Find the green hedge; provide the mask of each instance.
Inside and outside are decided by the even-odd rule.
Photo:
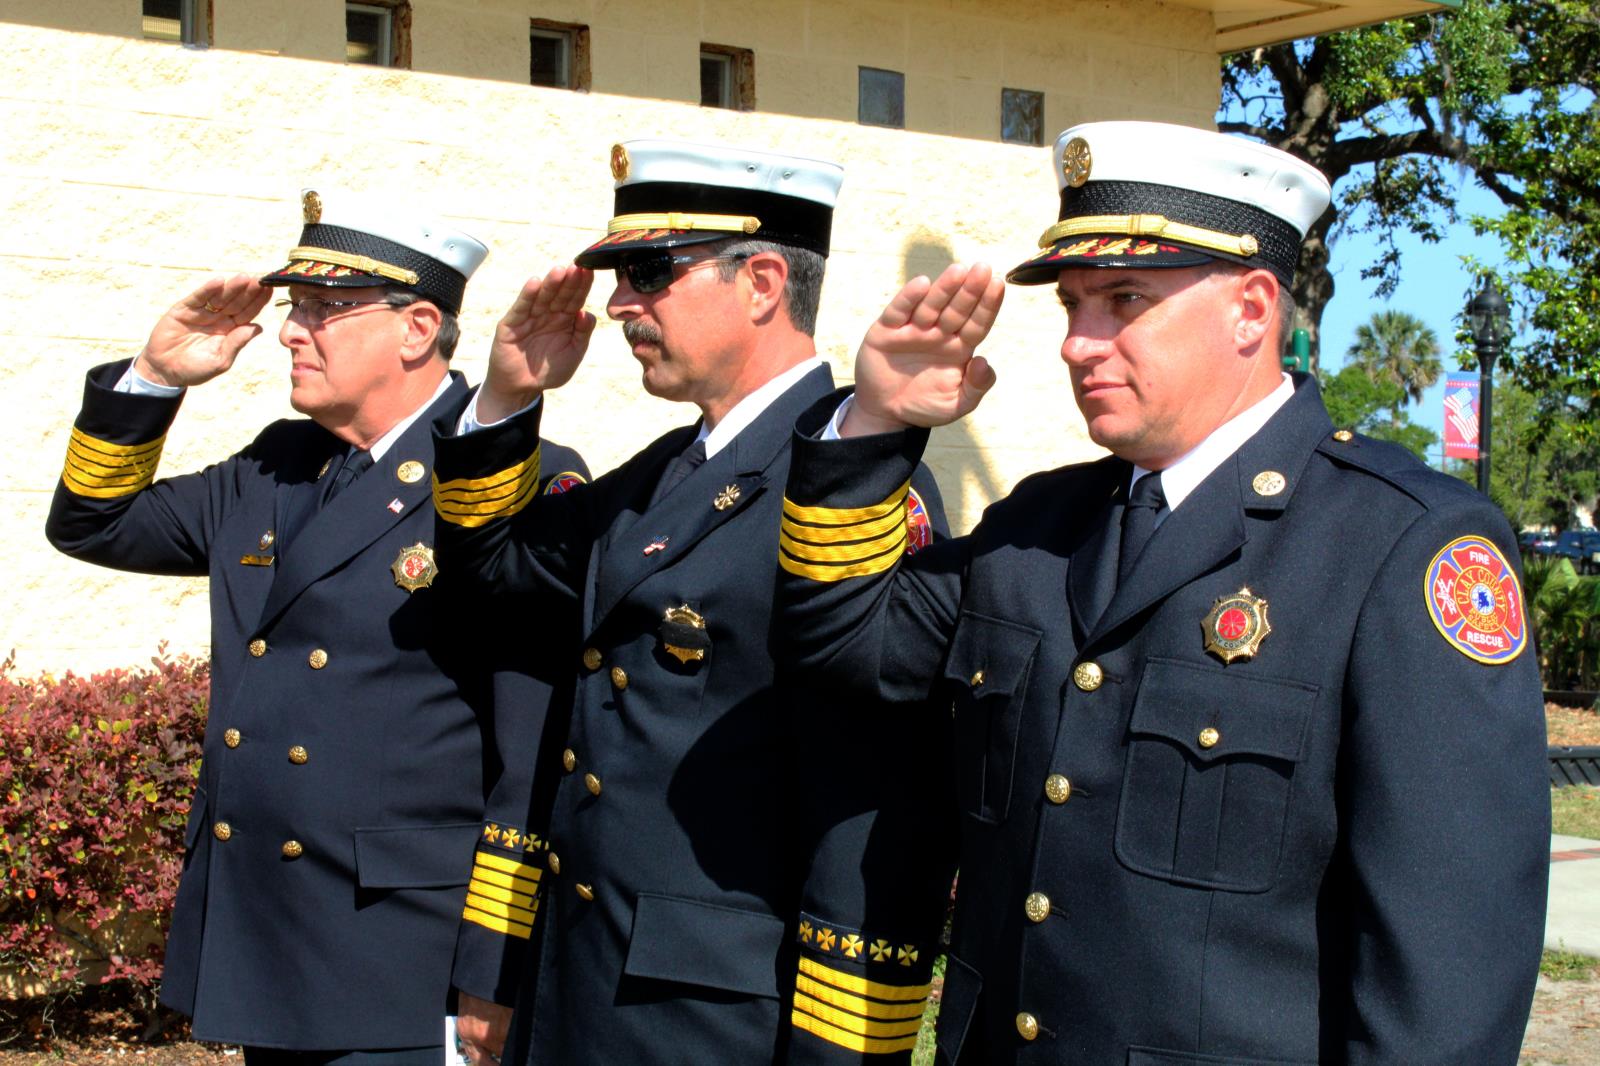
[[[25,983],[42,983],[57,990],[89,980],[128,980],[152,990],[161,975],[163,945],[181,867],[183,830],[199,770],[208,691],[208,664],[187,656],[169,657],[163,647],[149,666],[84,676],[18,678],[11,659],[0,665],[0,957],[0,968]]]

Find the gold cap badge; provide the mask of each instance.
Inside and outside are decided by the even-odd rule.
[[[1242,588],[1239,592],[1218,599],[1202,623],[1205,639],[1205,649],[1219,657],[1225,663],[1256,655],[1262,642],[1271,631],[1267,616],[1268,602],[1252,594],[1248,588]]]
[[[622,181],[628,177],[630,170],[630,158],[627,149],[621,144],[614,144],[611,149],[610,156],[610,171],[615,180]]]
[[[303,218],[304,223],[308,225],[320,223],[322,215],[322,202],[319,195],[315,191],[307,190],[302,196]]]
[[[431,586],[438,573],[433,548],[419,542],[411,546],[402,548],[391,567],[396,585],[410,593]]]
[[[1089,178],[1092,166],[1092,154],[1087,141],[1080,137],[1075,137],[1066,144],[1063,151],[1062,169],[1066,183],[1069,187],[1078,188],[1084,185]]]

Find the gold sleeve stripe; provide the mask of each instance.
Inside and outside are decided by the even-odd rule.
[[[917,1039],[916,1034],[892,1039],[876,1039],[855,1034],[831,1025],[795,1009],[791,1014],[794,1026],[844,1048],[860,1053],[887,1054],[915,1049]]]
[[[904,986],[873,981],[830,967],[806,957],[800,957],[799,962],[799,972],[835,987],[877,999],[900,1002],[927,998],[931,985]]]
[[[786,517],[781,520],[781,529],[795,539],[811,544],[828,544],[868,539],[898,528],[906,522],[906,512],[903,508],[891,512],[880,519],[846,526],[831,526],[827,527],[804,525],[792,521]]]
[[[442,481],[434,474],[433,483],[435,496],[462,503],[475,503],[508,495],[515,487],[530,479],[537,480],[541,457],[542,447],[536,447],[533,453],[526,459],[512,466],[482,478],[468,479],[464,478]]]
[[[500,933],[528,940],[533,927],[529,924],[510,921],[505,918],[479,911],[468,905],[464,910],[463,919]]]
[[[855,562],[881,555],[905,544],[907,533],[902,519],[900,525],[887,533],[867,541],[852,544],[825,546],[810,545],[796,540],[785,530],[780,530],[780,546],[790,556],[801,562],[828,563],[835,562]]]
[[[508,920],[522,922],[531,925],[537,907],[520,907],[476,895],[469,889],[466,899],[467,906],[488,914],[496,915]]]
[[[926,998],[902,1003],[885,1003],[860,997],[814,980],[800,974],[797,978],[797,991],[832,1005],[871,1019],[890,1020],[920,1017],[925,1008]],[[925,990],[932,986],[920,986]]]
[[[903,556],[906,542],[904,534],[888,552],[874,558],[845,565],[816,565],[793,559],[788,553],[780,551],[779,561],[784,570],[795,575],[822,582],[832,582],[880,573],[891,568]]]
[[[897,508],[902,508],[910,486],[908,481],[881,503],[866,507],[854,508],[832,508],[816,506],[803,506],[794,503],[786,497],[783,504],[783,513],[785,517],[795,521],[815,525],[847,525],[876,520],[894,513]]]
[[[146,487],[153,481],[166,438],[164,434],[154,441],[133,445],[118,445],[98,439],[73,428],[61,477],[68,490],[77,495],[92,498],[110,499],[134,494]]]
[[[811,1015],[838,1027],[867,1037],[889,1038],[915,1034],[920,1027],[921,1021],[920,1013],[912,1018],[887,1022],[873,1021],[833,1007],[804,995],[797,994],[795,998],[795,1010]]]
[[[485,866],[521,877],[538,880],[540,876],[540,868],[495,854],[482,851],[477,851],[475,858],[475,865]]]
[[[468,528],[479,527],[499,518],[511,517],[519,512],[538,494],[538,450],[520,467],[521,471],[514,480],[503,482],[504,488],[496,488],[492,497],[487,496],[488,490],[467,490],[460,488],[468,482],[460,481],[441,483],[434,478],[434,499],[436,511],[443,520]],[[477,493],[486,493],[482,498]]]
[[[475,876],[469,884],[468,890],[470,894],[530,910],[534,909],[536,898],[536,889],[533,893],[518,891],[492,884]]]
[[[481,867],[475,867],[472,876],[475,880],[481,880],[487,883],[514,890],[534,894],[538,889],[537,870],[532,880],[525,878],[511,875]]]

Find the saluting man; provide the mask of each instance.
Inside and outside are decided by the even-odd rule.
[[[469,391],[449,366],[465,284],[488,250],[459,229],[357,199],[305,190],[302,236],[282,269],[259,280],[244,276],[209,280],[162,316],[138,358],[91,369],[46,529],[52,544],[74,557],[127,571],[209,577],[212,614],[211,698],[202,767],[187,827],[185,861],[166,951],[162,1002],[193,1016],[196,1038],[244,1045],[248,1064],[439,1064],[450,984],[509,1003],[526,941],[486,928],[504,922],[494,903],[471,907],[465,885],[520,862],[530,846],[524,752],[537,745],[552,694],[530,654],[468,626],[435,559],[430,491],[434,426],[453,427]],[[155,480],[161,449],[186,389],[222,375],[262,328],[253,322],[276,286],[288,292],[280,340],[289,353],[290,405],[308,418],[273,422],[240,452],[198,473]],[[583,479],[587,472],[574,452],[545,444],[549,492]]]
[[[841,169],[831,163],[730,147],[638,140],[612,149],[616,212],[605,236],[566,266],[530,282],[499,328],[488,376],[466,417],[481,429],[438,442],[439,556],[447,572],[471,575],[489,597],[511,591],[582,604],[581,640],[566,665],[576,685],[566,739],[540,751],[539,780],[556,780],[545,865],[518,874],[543,886],[541,958],[513,1016],[506,1061],[561,1064],[907,1062],[915,1044],[953,869],[953,805],[921,796],[923,768],[943,755],[941,732],[916,728],[926,709],[842,700],[800,676],[776,673],[771,652],[772,559],[795,418],[833,387],[812,340]],[[621,323],[650,395],[696,405],[701,419],[659,439],[615,471],[556,498],[530,494],[542,468],[536,448],[542,395],[570,379],[595,322],[582,308],[595,268],[617,272],[607,312]],[[940,503],[925,472],[908,470],[907,483],[876,515],[915,550],[944,528]]]
[[[1061,353],[1090,436],[1110,457],[1033,476],[989,510],[971,535],[905,558],[890,531],[860,521],[904,483],[933,427],[970,413],[996,377],[973,349],[992,323],[1004,290],[983,266],[911,282],[866,336],[852,400],[829,397],[800,420],[782,527],[779,641],[796,665],[861,691],[932,692],[953,705],[963,872],[938,1028],[938,1061],[967,1064],[1515,1063],[1543,944],[1549,814],[1540,693],[1510,528],[1490,502],[1401,449],[1333,428],[1312,379],[1282,374],[1279,355],[1293,312],[1289,290],[1303,234],[1330,202],[1325,177],[1291,156],[1239,138],[1163,124],[1104,122],[1067,129],[1054,148],[1061,213],[1010,282],[1055,285],[1069,322]],[[854,565],[824,555],[849,521],[882,551]]]

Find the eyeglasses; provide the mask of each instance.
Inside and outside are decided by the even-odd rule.
[[[700,258],[692,256],[673,256],[669,252],[629,260],[615,269],[618,283],[625,279],[635,292],[641,294],[651,294],[665,289],[676,280],[674,267],[725,261],[745,261],[753,253],[737,253]]]
[[[343,309],[365,306],[384,306],[393,309],[397,306],[385,300],[369,301],[345,301],[308,297],[297,300],[285,299],[275,301],[274,306],[286,309],[285,316],[298,314],[306,324],[315,325],[323,323]]]

